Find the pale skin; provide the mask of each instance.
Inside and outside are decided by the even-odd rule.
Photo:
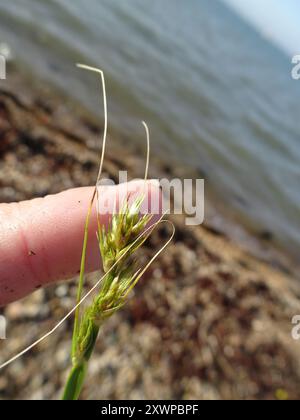
[[[94,187],[85,187],[70,190],[54,195],[18,203],[0,204],[0,307],[21,298],[38,289],[52,283],[74,277],[79,274],[85,220]],[[144,181],[140,180],[111,187],[103,187],[100,199],[112,202],[111,197],[116,197],[117,202],[121,202],[129,193],[133,198],[142,195],[149,198],[149,202],[157,201],[161,203],[161,194],[158,184],[153,181]],[[96,206],[94,206],[91,216],[89,228],[89,239],[86,266],[86,272],[91,272],[100,268],[101,264],[97,239],[95,234],[97,229],[97,217]],[[113,211],[112,207],[106,214],[101,214],[100,219],[101,224],[107,225],[110,215]],[[155,215],[153,221],[157,220],[160,215]]]

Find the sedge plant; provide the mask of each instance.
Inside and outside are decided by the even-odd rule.
[[[72,367],[66,383],[63,395],[63,400],[76,400],[80,395],[86,374],[89,361],[92,355],[99,332],[104,322],[125,305],[129,294],[147,268],[149,264],[143,269],[137,269],[137,263],[134,256],[136,251],[140,248],[157,224],[150,225],[152,215],[146,214],[141,216],[140,212],[144,197],[138,197],[131,203],[126,198],[120,210],[112,214],[108,227],[101,226],[98,211],[97,213],[98,225],[97,236],[102,262],[104,275],[98,291],[91,304],[80,315],[80,306],[76,309],[71,351]],[[85,261],[88,238],[88,228],[92,205],[95,196],[99,204],[99,191],[97,187],[100,181],[106,140],[107,122],[106,97],[104,76],[102,71],[85,65],[78,65],[82,68],[100,73],[102,81],[102,88],[104,95],[104,115],[105,119],[103,145],[100,165],[95,192],[92,199],[86,222],[77,300],[80,303],[83,286]],[[147,125],[143,122],[146,131],[147,145],[147,154],[145,176],[145,181],[147,178],[149,163],[149,131]],[[154,258],[163,250],[161,249]]]
[[[137,282],[140,277],[140,271],[136,269],[136,261],[134,261],[134,253],[142,244],[146,238],[141,234],[149,223],[151,216],[147,215],[140,217],[139,211],[142,199],[137,199],[130,205],[125,203],[121,211],[113,215],[110,223],[107,229],[99,225],[97,234],[103,265],[103,270],[105,274],[101,284],[100,289],[89,307],[85,309],[79,320],[75,322],[72,345],[72,368],[64,390],[63,399],[77,399],[80,393],[89,360],[92,354],[99,331],[104,322],[110,317],[126,303],[129,293]]]
[[[112,214],[107,227],[102,226],[100,222],[100,215],[97,206],[97,236],[104,274],[88,292],[83,296],[83,291],[85,275],[85,265],[87,252],[89,223],[95,199],[99,202],[100,183],[103,166],[106,145],[107,125],[107,106],[104,74],[102,70],[78,63],[78,67],[100,74],[102,85],[104,112],[104,126],[101,159],[95,188],[88,209],[85,223],[80,270],[76,305],[48,332],[33,343],[1,365],[0,369],[5,367],[29,351],[51,335],[74,313],[74,324],[71,351],[72,366],[64,388],[62,400],[75,400],[79,398],[84,383],[89,361],[94,350],[97,339],[103,323],[126,304],[129,294],[150,265],[167,246],[171,241],[175,232],[174,225],[162,217],[151,225],[151,214],[140,215],[140,211],[145,196],[136,197],[131,204],[128,196],[120,209]],[[159,224],[164,222],[171,224],[173,231],[170,237],[144,267],[138,269],[135,254]],[[147,147],[147,153],[145,175],[145,182],[148,174],[150,145],[149,140],[149,131],[146,123],[142,122],[146,131]],[[83,310],[81,310],[83,302],[93,293],[95,293],[92,303]]]

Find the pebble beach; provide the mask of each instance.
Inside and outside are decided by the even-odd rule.
[[[176,232],[173,242],[148,271],[138,285],[127,306],[109,320],[101,332],[82,395],[83,399],[300,399],[300,343],[291,338],[291,318],[300,312],[300,284],[293,264],[265,260],[253,255],[224,233],[209,224],[189,227],[185,225],[183,216],[171,216],[170,220],[175,224]],[[80,109],[42,83],[32,90],[25,77],[14,72],[8,82],[0,85],[0,202],[19,201],[43,196],[74,187],[92,185],[96,179],[99,160],[99,140],[102,128],[88,113]],[[56,399],[60,397],[70,364],[69,353],[72,329],[72,319],[68,319],[58,331],[30,352],[0,372],[0,399]],[[0,310],[8,320],[8,339],[0,342],[0,364],[54,326],[75,304],[77,278],[39,291]],[[145,155],[138,148],[128,146],[129,140],[120,133],[111,133],[104,168],[105,173],[115,180],[119,170],[127,170],[132,178],[143,176]],[[161,227],[151,238],[140,252],[139,258],[142,264],[166,241],[170,233],[167,227]],[[172,168],[154,155],[151,160],[150,177],[170,177],[184,175],[185,168]],[[93,273],[87,277],[86,288],[94,284],[100,273]]]

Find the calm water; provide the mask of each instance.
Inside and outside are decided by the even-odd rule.
[[[205,169],[212,188],[226,204],[257,230],[270,230],[281,243],[296,254],[300,244],[300,81],[292,81],[290,59],[270,45],[217,0],[151,0],[91,0],[87,1],[69,0],[0,0],[0,42],[8,43],[17,62],[24,63],[38,74],[60,86],[95,112],[101,109],[94,75],[81,72],[73,67],[73,63],[79,61],[99,66],[106,72],[109,101],[110,124],[115,128],[131,133],[132,141],[144,141],[140,120],[146,119],[151,129],[155,151],[166,157],[172,157],[194,167]]]

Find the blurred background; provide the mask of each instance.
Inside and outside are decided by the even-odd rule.
[[[4,53],[8,45],[8,56],[47,82],[52,82],[98,115],[101,110],[98,91],[94,87],[94,77],[82,73],[74,67],[74,62],[83,62],[100,67],[106,72],[110,125],[129,135],[132,141],[144,142],[138,121],[145,119],[151,127],[153,145],[157,153],[203,171],[209,175],[209,186],[234,214],[255,231],[267,231],[274,240],[298,258],[298,248],[300,244],[299,138],[300,128],[299,111],[300,83],[291,78],[291,57],[300,51],[299,4],[294,0],[282,2],[269,0],[259,1],[224,0],[154,1],[149,4],[142,0],[91,0],[87,2],[58,0],[43,1],[29,0],[0,1],[0,34]]]
[[[272,258],[270,269],[229,243],[227,236],[242,242],[245,230],[264,242],[264,251],[275,248],[295,262],[299,263],[300,229],[300,80],[292,79],[292,57],[300,52],[300,3],[296,0],[277,1],[273,0],[88,0],[0,0],[0,54],[5,56],[15,75],[26,73],[26,83],[17,78],[7,82],[16,96],[27,88],[36,98],[27,110],[3,93],[3,128],[0,140],[0,201],[11,201],[57,191],[64,188],[92,183],[96,173],[99,127],[88,124],[89,145],[82,147],[77,137],[86,137],[75,114],[72,118],[69,103],[78,104],[88,115],[101,122],[102,114],[101,94],[94,76],[76,69],[74,63],[81,62],[102,68],[106,75],[110,130],[120,139],[116,154],[108,155],[107,173],[126,167],[135,176],[142,173],[143,156],[132,159],[125,154],[131,144],[143,151],[145,141],[139,121],[146,120],[151,130],[153,160],[159,158],[163,163],[160,170],[152,169],[152,176],[189,173],[205,179],[210,206],[219,211],[213,216],[214,226],[188,230],[178,221],[174,247],[157,264],[137,290],[137,296],[124,312],[109,323],[91,369],[93,377],[84,397],[97,398],[100,384],[103,398],[278,398],[299,397],[299,347],[290,340],[290,319],[299,309],[299,280],[289,264],[284,267]],[[53,341],[14,365],[0,379],[0,397],[5,398],[53,398],[58,396],[68,365],[69,323]],[[6,310],[15,336],[7,348],[0,342],[3,358],[27,343],[71,307],[76,288],[61,287],[39,291],[24,304],[15,303]],[[153,241],[153,248],[166,236],[166,232]],[[57,127],[63,118],[68,130]],[[49,94],[55,96],[54,102],[46,102]],[[259,255],[256,241],[251,250]],[[11,175],[17,167],[22,176]],[[28,383],[29,387],[25,395],[21,388]],[[5,89],[6,81],[1,81],[0,87]],[[91,143],[94,156],[87,149]],[[43,372],[36,373],[40,364]]]

